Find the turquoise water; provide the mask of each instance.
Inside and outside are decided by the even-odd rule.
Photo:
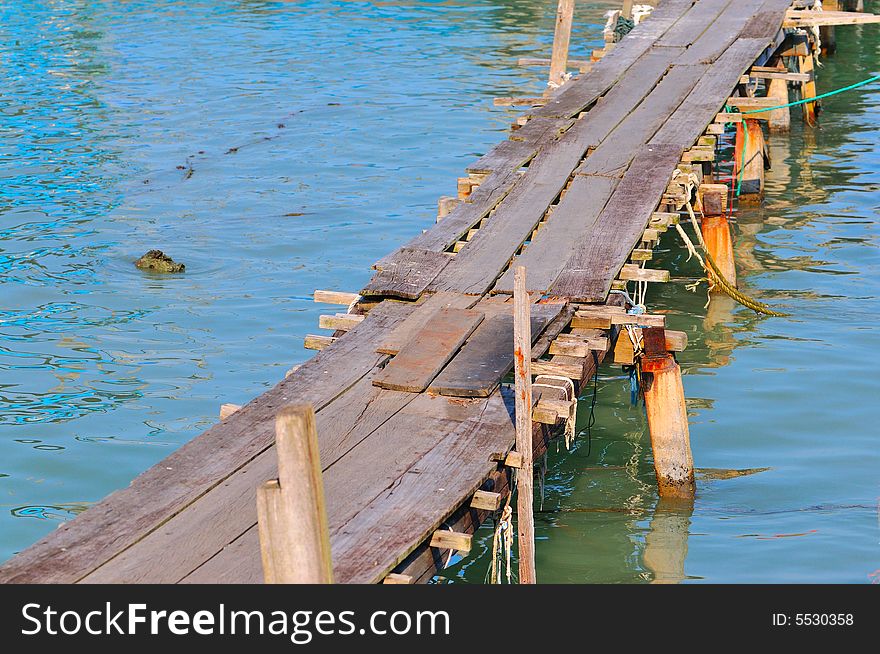
[[[243,403],[276,383],[290,366],[310,356],[301,344],[326,308],[310,301],[314,288],[357,290],[369,279],[369,264],[432,223],[439,195],[452,195],[464,167],[500,139],[517,112],[492,107],[491,97],[538,93],[542,70],[515,67],[516,57],[548,55],[555,3],[542,1],[352,2],[0,2],[0,67],[4,76],[0,222],[0,561],[131,479],[216,421],[221,402]],[[740,281],[750,292],[792,313],[791,318],[758,319],[749,311],[687,292],[679,282],[651,289],[648,303],[690,334],[690,346],[682,355],[695,459],[702,468],[771,468],[753,475],[724,480],[702,479],[694,506],[658,506],[643,411],[630,405],[628,379],[611,366],[602,368],[591,448],[584,436],[570,456],[549,456],[544,503],[537,515],[539,580],[550,582],[741,581],[868,581],[880,567],[876,403],[879,385],[871,367],[877,343],[878,287],[877,213],[880,164],[876,150],[880,85],[827,101],[820,130],[804,130],[795,118],[791,135],[771,139],[774,162],[764,208],[739,210],[736,233]],[[819,72],[820,92],[875,74],[880,26],[839,28],[840,51]],[[603,13],[617,2],[579,3],[571,55],[583,57],[600,44]],[[141,273],[130,263],[152,247],[188,264],[185,276],[163,277]],[[658,260],[681,279],[699,276],[672,235],[665,235]],[[458,581],[482,582],[488,560],[485,554],[456,563],[445,576]],[[491,530],[483,529],[474,552],[491,547]]]

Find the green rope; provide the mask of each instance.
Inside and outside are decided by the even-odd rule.
[[[771,107],[751,110],[739,113],[744,115],[767,112],[783,108],[796,106],[817,101],[821,99],[829,97],[860,87],[876,81],[880,80],[880,75],[876,75],[870,78],[850,85],[845,87],[824,93],[814,97],[806,98],[792,102]]]
[[[813,102],[845,92],[871,83],[880,80],[880,74],[879,74],[865,80],[809,98],[803,98],[799,100],[766,108],[762,108],[739,112],[743,116],[747,115],[767,112],[779,109],[797,106]],[[735,194],[738,198],[741,194],[741,190],[744,174],[745,162],[740,161],[740,167]],[[744,138],[742,151],[740,159],[743,159],[748,149],[748,130],[743,119],[743,124]],[[727,112],[732,112],[731,106],[725,105],[724,110]]]

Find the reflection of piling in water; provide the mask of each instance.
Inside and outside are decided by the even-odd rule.
[[[645,539],[645,546],[643,554],[643,563],[653,575],[652,584],[678,584],[686,578],[685,563],[688,551],[688,540],[690,521],[694,507],[694,499],[686,499],[661,497],[656,506]]]

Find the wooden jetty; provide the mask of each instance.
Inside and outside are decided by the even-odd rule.
[[[375,264],[375,276],[359,294],[316,291],[315,300],[347,306],[345,311],[320,318],[332,336],[308,336],[306,345],[321,350],[272,389],[242,407],[224,405],[219,423],[113,494],[0,567],[1,582],[160,583],[310,581],[345,583],[414,583],[432,579],[453,551],[468,552],[474,529],[506,508],[518,468],[521,488],[530,494],[531,464],[565,428],[580,391],[604,359],[641,369],[659,489],[663,498],[693,496],[694,474],[680,373],[674,353],[685,348],[686,336],[666,329],[664,316],[643,312],[645,287],[670,280],[668,271],[649,268],[652,250],[666,231],[674,240],[691,207],[702,221],[701,234],[723,277],[709,273],[715,284],[736,287],[727,214],[736,192],[716,179],[718,137],[727,130],[738,130],[736,181],[741,199],[761,197],[766,160],[765,131],[786,130],[790,89],[815,98],[816,28],[875,21],[876,17],[841,11],[819,11],[799,0],[663,0],[626,35],[609,28],[606,46],[584,61],[567,60],[574,2],[560,1],[552,59],[524,62],[550,68],[549,90],[543,96],[506,102],[525,107],[508,138],[469,166],[458,184],[458,197],[441,199],[438,223]],[[802,104],[806,122],[816,123],[816,105]],[[531,517],[520,501],[520,537]],[[618,16],[630,19],[633,4],[627,1]]]

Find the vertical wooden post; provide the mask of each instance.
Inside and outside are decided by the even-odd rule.
[[[798,57],[798,71],[811,75],[811,80],[807,82],[803,82],[801,86],[802,92],[802,99],[813,98],[817,96],[815,78],[814,63],[812,54]],[[815,127],[817,124],[817,117],[818,115],[816,102],[808,102],[802,105],[804,119],[808,126]]]
[[[746,119],[744,123],[737,123],[737,128],[735,144],[734,189],[739,189],[741,198],[745,200],[760,201],[764,192],[764,166],[765,144],[763,131],[758,120]]]
[[[560,86],[564,83],[566,74],[574,7],[574,0],[559,0],[558,4],[549,76],[550,85]]]
[[[640,362],[645,385],[644,396],[660,496],[685,498],[693,496],[695,489],[693,459],[690,444],[688,422],[680,368],[672,354],[666,351],[664,328],[644,328],[643,335],[645,353]]]
[[[514,272],[514,334],[515,382],[516,450],[522,455],[522,463],[517,473],[517,514],[519,561],[519,583],[536,584],[534,540],[533,498],[534,494],[533,483],[532,402],[531,371],[531,337],[530,302],[526,284],[526,268],[517,265]]]
[[[314,411],[311,405],[291,405],[281,409],[276,418],[276,444],[279,479],[268,482],[259,487],[257,497],[258,522],[265,583],[332,583],[332,566],[329,533],[326,513]]]
[[[769,121],[769,129],[771,133],[782,133],[790,131],[790,107],[784,107],[770,112]],[[782,79],[770,79],[768,83],[767,95],[775,100],[775,104],[781,105],[789,103],[788,81]],[[777,66],[778,71],[785,72],[785,66],[780,62]]]
[[[624,0],[621,12],[621,16],[627,19],[632,19],[633,0]]]
[[[736,271],[734,259],[731,230],[726,211],[728,190],[725,184],[701,184],[698,191],[700,197],[703,214],[701,225],[701,230],[707,249],[723,275],[732,285],[736,286]]]

